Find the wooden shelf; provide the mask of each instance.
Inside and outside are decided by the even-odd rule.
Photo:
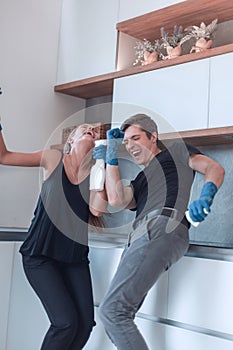
[[[227,0],[187,0],[180,3],[169,6],[128,20],[118,23],[116,27],[118,31],[129,35],[137,39],[144,39],[153,40],[160,37],[160,28],[164,26],[167,32],[173,31],[174,25],[182,25],[184,28],[191,25],[199,25],[203,21],[208,25],[213,19],[218,18],[218,23],[226,22],[233,19],[233,1]],[[233,44],[230,44],[222,46],[216,47],[201,53],[195,53],[181,56],[177,58],[164,61],[155,62],[146,66],[131,67],[126,69],[81,80],[71,82],[55,86],[54,91],[86,99],[100,96],[111,95],[113,91],[113,85],[114,79],[122,77],[171,66],[219,55],[233,51]]]
[[[105,74],[85,79],[76,81],[55,86],[54,91],[86,99],[95,97],[111,95],[113,91],[113,83],[114,79],[118,76],[118,72],[112,72],[114,73]]]
[[[185,142],[190,144],[194,146],[207,146],[216,145],[233,144],[233,126],[229,126],[227,127],[211,128],[192,130],[170,133],[165,133],[159,134],[159,138],[162,142],[166,140],[166,144],[173,143],[173,142],[181,139]],[[53,146],[52,144],[51,149],[63,150],[64,144],[58,144]]]
[[[208,24],[218,17],[218,23],[225,22],[233,19],[233,2],[229,0],[187,0],[143,15],[121,22],[117,24],[117,30],[141,40],[145,38],[149,40],[153,40],[160,37],[160,28],[164,27],[167,32],[173,32],[174,25],[181,26],[185,28],[191,25],[197,25],[199,26],[202,21]]]
[[[172,59],[155,62],[145,66],[141,66],[131,67],[120,71],[116,71],[111,73],[76,81],[55,86],[54,91],[57,92],[82,98],[86,99],[91,98],[107,95],[111,95],[113,91],[113,85],[114,79],[141,73],[149,71],[168,67],[202,59],[208,58],[226,53],[233,52],[233,44],[229,44],[223,46],[212,48],[203,52],[189,54],[180,56],[176,58]]]

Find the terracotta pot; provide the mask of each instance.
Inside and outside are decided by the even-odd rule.
[[[163,57],[163,59],[171,59],[182,55],[182,48],[179,44],[178,46],[174,48],[171,46],[167,46],[166,50],[168,55]]]
[[[154,62],[158,61],[158,53],[156,51],[151,53],[147,51],[145,51],[144,54],[144,62],[143,60],[142,65],[147,65]]]
[[[213,44],[213,40],[207,40],[203,38],[201,38],[197,40],[195,46],[192,47],[190,51],[190,53],[197,52],[201,52],[211,48],[212,44]]]

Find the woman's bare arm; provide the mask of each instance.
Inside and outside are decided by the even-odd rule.
[[[40,150],[38,151],[25,153],[21,152],[11,151],[7,149],[6,145],[4,140],[2,131],[0,131],[0,164],[5,165],[15,166],[30,167],[39,167],[39,166],[43,167],[50,172],[54,169],[57,163],[59,158],[61,158],[61,153],[56,150]]]
[[[102,191],[97,191],[91,190],[90,193],[90,199],[89,206],[91,213],[95,216],[102,216],[105,212],[106,214],[107,205],[108,205],[106,192],[105,189]]]

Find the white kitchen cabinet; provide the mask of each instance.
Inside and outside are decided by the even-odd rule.
[[[89,256],[90,260],[90,264],[93,283],[94,300],[96,304],[99,304],[108,288],[117,268],[121,255],[123,251],[123,248],[109,248],[109,249],[98,247],[99,248],[91,247]],[[139,312],[141,313],[148,314],[153,316],[166,317],[167,309],[167,294],[163,292],[168,288],[168,275],[166,272],[153,287],[148,294]],[[105,262],[103,265],[103,257]]]
[[[233,263],[225,261],[210,260],[198,258],[185,257],[169,270],[168,312],[168,318],[176,321],[203,328],[233,335],[233,324],[232,320],[233,308],[233,280],[231,277],[233,274]],[[203,349],[205,347],[199,347]]]
[[[194,350],[203,350],[207,349],[216,350],[232,350],[233,344],[232,346],[232,341],[226,339],[222,339],[217,337],[204,334],[174,327],[166,327],[166,345],[165,350],[179,350],[183,349]]]
[[[162,350],[174,350],[183,349],[198,350],[202,349],[223,350],[231,350],[233,337],[232,317],[233,311],[233,282],[231,278],[233,274],[233,267],[232,262],[206,259],[186,256],[176,264],[171,267],[158,281],[148,294],[136,317],[135,321],[146,340],[150,349],[158,348]],[[1,288],[0,341],[1,349],[6,350],[25,349],[23,350],[39,349],[41,343],[49,325],[48,319],[38,298],[30,286],[23,271],[20,253],[18,251],[22,242],[1,242],[0,247],[0,282]],[[95,317],[97,324],[93,331],[85,349],[90,350],[100,347],[107,350],[115,349],[107,336],[98,314],[98,307],[107,289],[116,270],[123,248],[115,248],[97,247],[90,245],[90,266],[92,275],[95,304]]]
[[[209,74],[209,59],[202,60],[183,64],[177,66],[169,67],[117,79],[114,81],[113,106],[113,123],[120,123],[129,115],[140,112],[157,113],[160,117],[154,116],[158,123],[160,133],[164,132],[190,130],[207,128],[208,108]]]
[[[1,294],[0,301],[0,349],[5,350],[6,346],[6,340],[8,325],[8,320],[10,301],[11,292],[12,270],[13,261],[14,243],[12,242],[1,242],[0,245],[0,296]]]
[[[114,0],[110,1],[106,0],[94,1],[88,0],[84,1],[78,0],[69,0],[63,2],[63,6],[61,24],[59,53],[58,66],[57,83],[63,83],[86,78],[114,71],[115,69],[115,64],[117,36],[117,32],[116,28],[118,8],[118,0]]]
[[[233,53],[229,53],[220,56],[212,57],[210,60],[210,96],[209,119],[209,127],[233,126],[233,100],[232,96],[233,74]]]
[[[49,323],[47,317],[39,299],[30,285],[25,276],[22,265],[22,260],[21,255],[18,251],[22,242],[15,242],[13,262],[12,277],[8,323],[7,339],[6,344],[6,350],[14,350],[18,349],[26,350],[39,349],[45,334],[49,326]]]

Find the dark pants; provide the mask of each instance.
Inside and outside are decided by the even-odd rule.
[[[51,325],[46,335],[42,344],[41,350],[79,350],[83,348],[86,343],[95,324],[94,319],[94,311],[92,289],[89,265],[88,260],[79,264],[64,264],[43,256],[39,257],[35,257],[23,256],[23,264],[25,273],[30,284],[40,299],[49,318]]]

